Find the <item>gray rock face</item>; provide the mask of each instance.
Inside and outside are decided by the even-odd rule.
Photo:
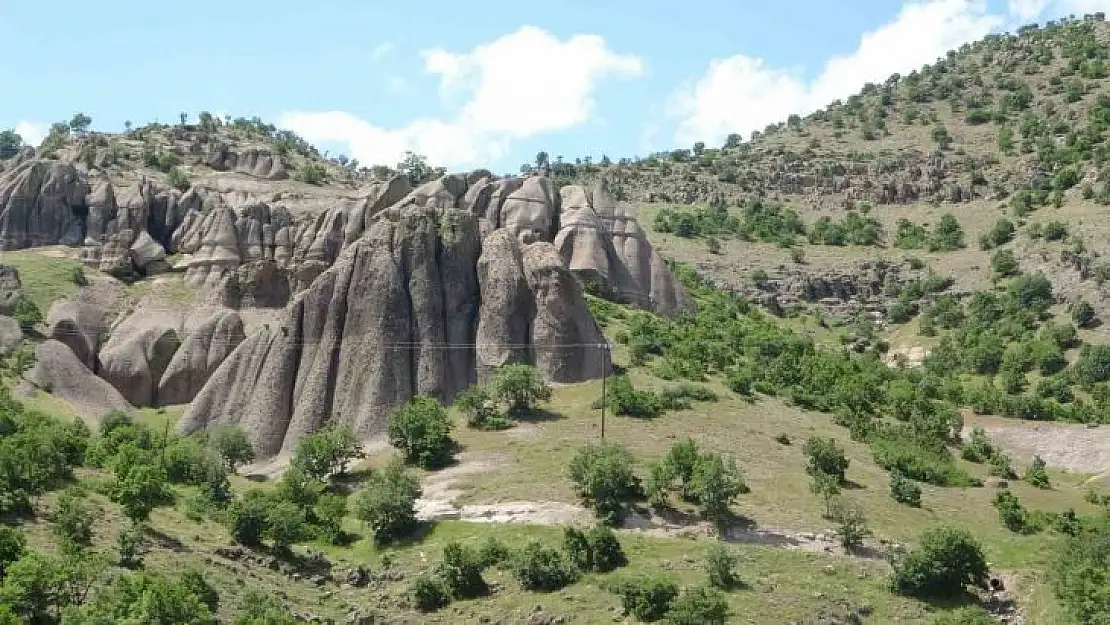
[[[76,356],[69,347],[55,340],[48,340],[38,346],[36,353],[36,364],[26,375],[27,380],[39,388],[49,391],[52,395],[65,401],[84,417],[95,421],[111,410],[132,411],[132,407],[112,385],[97,376],[78,360]]]
[[[234,309],[245,307],[258,308],[282,308],[288,303],[291,293],[290,276],[288,271],[272,260],[257,260],[240,266],[222,281],[219,288],[221,305]]]
[[[288,178],[288,171],[279,156],[266,150],[250,149],[238,153],[231,150],[227,144],[218,143],[213,145],[207,159],[207,165],[213,169],[221,171],[234,171],[269,180],[280,180]]]
[[[0,316],[0,356],[5,357],[10,356],[22,342],[24,337],[21,327],[17,321],[7,316]]]
[[[172,321],[155,313],[139,310],[115,328],[111,337],[99,354],[99,375],[110,383],[134,406],[154,406],[157,401],[157,388],[180,343],[176,326]]]
[[[545,374],[562,381],[577,381],[597,374],[595,350],[580,345],[601,343],[601,334],[583,302],[580,288],[549,243],[524,249],[507,230],[491,234],[502,243],[494,254],[483,253],[477,221],[471,213],[451,208],[442,211],[412,206],[380,213],[368,232],[345,250],[338,261],[291,301],[281,325],[267,328],[244,341],[212,375],[183,418],[179,429],[187,433],[214,423],[237,423],[250,433],[259,453],[267,456],[292,447],[301,436],[331,421],[350,424],[361,437],[383,433],[390,409],[420,393],[447,401],[476,380],[480,366],[489,367],[500,353],[478,355],[473,346],[484,337],[508,336],[501,345],[516,350],[509,356],[538,365]],[[507,298],[500,295],[503,284],[516,290]],[[505,323],[497,321],[502,313],[513,315]],[[482,310],[491,301],[494,310]]]
[[[9,265],[0,265],[0,315],[11,315],[17,302],[23,297],[22,285],[18,270],[14,267]]]
[[[156,397],[160,405],[173,405],[187,403],[193,399],[211,375],[233,350],[245,339],[243,323],[238,313],[222,309],[188,334],[168,365],[158,384]]]
[[[86,184],[72,165],[46,160],[28,160],[0,174],[0,250],[10,250],[60,243],[70,232],[83,230],[83,220],[78,215],[85,207]]]
[[[96,355],[100,345],[101,336],[105,329],[102,312],[89,304],[68,300],[56,301],[48,311],[45,321],[47,337],[66,345],[72,350],[80,362],[91,370],[96,371]]]

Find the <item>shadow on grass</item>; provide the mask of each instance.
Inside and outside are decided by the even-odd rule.
[[[541,408],[535,408],[531,409],[521,409],[513,411],[509,417],[513,420],[522,423],[540,423],[557,421],[567,419],[564,415],[553,411]]]
[[[867,488],[857,482],[850,480],[844,480],[838,485],[845,490],[864,490]]]
[[[384,542],[378,542],[375,538],[374,542],[376,547],[393,550],[398,550],[403,549],[421,544],[435,528],[438,522],[429,519],[428,521],[418,521],[411,532],[403,538],[399,538]]]
[[[242,476],[246,480],[255,483],[263,483],[269,481],[269,476],[262,474],[247,474]]]

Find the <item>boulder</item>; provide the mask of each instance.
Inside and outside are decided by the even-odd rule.
[[[134,406],[157,406],[157,387],[180,343],[176,323],[165,315],[139,309],[114,329],[111,337],[99,354],[99,374],[117,389]]]
[[[22,342],[24,337],[22,329],[19,323],[10,317],[6,316],[0,316],[0,357],[9,357]]]
[[[164,262],[166,258],[166,252],[162,245],[155,240],[147,230],[142,230],[130,247],[130,258],[133,265],[137,268],[145,271],[157,262]]]
[[[67,299],[55,301],[45,317],[46,337],[64,344],[72,350],[80,362],[93,371],[97,370],[96,355],[100,345],[101,336],[105,329],[102,312],[92,305]]]
[[[0,265],[0,315],[10,316],[14,310],[15,306],[23,296],[22,285],[19,273],[17,269],[10,265]]]
[[[94,423],[111,410],[130,411],[134,409],[112,385],[98,377],[80,361],[69,347],[56,340],[48,340],[37,346],[35,366],[25,375],[27,380],[37,387],[68,403],[76,412]]]
[[[251,308],[282,308],[288,303],[291,293],[289,272],[273,260],[257,260],[240,266],[220,283],[219,294],[221,305],[228,308],[237,309],[246,307]]]

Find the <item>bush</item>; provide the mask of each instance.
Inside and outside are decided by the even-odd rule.
[[[692,499],[698,503],[702,515],[720,527],[731,517],[730,507],[735,501],[738,495],[750,492],[734,461],[730,459],[727,463],[719,454],[702,454],[695,465],[690,484],[690,492]]]
[[[252,462],[255,457],[254,449],[245,432],[240,427],[229,425],[220,425],[208,431],[208,445],[216,451],[224,461],[230,471],[235,472],[239,466]]]
[[[144,534],[144,527],[140,524],[130,523],[125,527],[121,529],[117,537],[118,565],[124,568],[138,568],[142,563],[142,549]]]
[[[627,560],[619,541],[611,529],[603,525],[598,525],[585,533],[573,527],[567,527],[564,531],[564,548],[570,560],[580,571],[589,572],[607,573],[626,564]]]
[[[443,559],[436,569],[436,575],[443,580],[452,596],[456,598],[474,598],[486,594],[488,587],[482,576],[482,564],[478,553],[454,541],[444,546]]]
[[[963,445],[961,452],[962,458],[971,462],[980,463],[986,462],[993,458],[997,452],[987,437],[985,432],[982,428],[976,427],[969,438]]]
[[[679,588],[675,581],[667,577],[652,575],[642,575],[623,580],[611,585],[610,591],[620,596],[624,613],[644,622],[653,622],[662,619],[679,593]]]
[[[932,625],[996,625],[999,621],[982,607],[965,607],[938,617],[932,621]]]
[[[32,332],[35,326],[43,321],[43,314],[37,305],[30,299],[25,296],[21,295],[14,304],[11,315],[19,324],[25,333]]]
[[[803,452],[807,457],[807,472],[810,476],[820,473],[834,477],[840,482],[844,482],[845,474],[850,462],[846,457],[843,449],[837,445],[835,440],[831,438],[824,438],[814,437],[807,440],[803,448]]]
[[[404,465],[395,460],[385,469],[373,471],[364,487],[355,495],[354,508],[356,518],[366,523],[374,533],[375,542],[382,544],[391,542],[408,536],[417,527],[415,502],[421,496],[422,490],[418,479],[406,471]]]
[[[269,503],[264,493],[257,490],[250,490],[230,505],[227,512],[226,521],[233,539],[238,543],[250,547],[255,547],[261,544],[262,537],[265,530]]]
[[[890,487],[890,491],[891,497],[896,501],[914,507],[920,507],[922,491],[920,487],[914,482],[908,479],[898,472],[891,472]]]
[[[423,612],[433,612],[449,604],[451,599],[450,590],[443,579],[435,575],[424,573],[414,578],[409,586],[408,593],[415,608]]]
[[[453,407],[466,416],[468,427],[485,431],[493,431],[506,429],[512,426],[512,422],[504,416],[498,412],[489,393],[486,389],[476,386],[471,386],[460,394],[454,401]]]
[[[233,620],[231,625],[297,625],[297,621],[293,617],[281,604],[276,597],[260,589],[249,589],[245,593]]]
[[[391,416],[388,428],[389,443],[402,452],[406,462],[425,468],[439,468],[451,462],[455,447],[455,442],[450,435],[452,426],[447,413],[436,399],[424,396],[417,396],[406,404],[396,409]]]
[[[171,187],[175,188],[181,191],[187,191],[191,185],[191,182],[187,174],[185,174],[179,167],[172,167],[167,174],[167,184]]]
[[[727,547],[720,545],[712,545],[707,552],[704,564],[710,584],[714,587],[726,590],[730,590],[740,585],[741,581],[736,569],[738,562],[737,557]]]
[[[290,466],[299,470],[312,479],[326,480],[331,474],[344,474],[350,461],[364,457],[361,444],[351,427],[346,425],[331,424],[313,433],[304,436],[299,440]]]
[[[327,169],[321,164],[310,161],[306,161],[293,172],[293,180],[314,185],[318,185],[324,182],[327,177]]]
[[[988,472],[991,476],[1003,479],[1016,479],[1017,475],[1012,466],[1010,457],[1005,453],[997,452],[990,458]]]
[[[619,375],[611,379],[607,387],[603,401],[607,401],[607,406],[615,415],[642,418],[655,418],[665,411],[659,396],[654,392],[635,389],[627,375]]]
[[[592,508],[604,524],[616,525],[625,517],[625,504],[641,496],[640,482],[633,472],[633,457],[624,447],[611,443],[603,443],[599,445],[588,445],[577,452],[570,462],[569,471],[577,493],[584,503]]]
[[[288,551],[289,547],[303,538],[307,521],[305,511],[295,503],[288,501],[280,501],[271,504],[267,512],[264,535],[271,539],[275,550],[281,552]]]
[[[1097,317],[1093,306],[1085,300],[1080,300],[1071,307],[1071,315],[1073,320],[1078,327],[1085,328],[1089,327],[1093,324]]]
[[[73,554],[90,546],[92,538],[92,527],[99,515],[91,506],[83,489],[79,487],[69,487],[59,495],[51,515],[54,533],[60,540],[63,552]]]
[[[968,587],[985,587],[988,576],[988,567],[980,545],[967,531],[949,526],[941,526],[926,531],[922,534],[918,547],[913,550],[901,561],[896,563],[892,579],[892,590],[901,594],[927,599],[955,597],[964,593]]]
[[[1007,249],[995,252],[991,257],[991,265],[994,276],[998,278],[1004,278],[1016,275],[1020,272],[1018,261],[1012,250]]]
[[[839,539],[842,547],[849,552],[854,552],[863,546],[864,539],[872,533],[866,525],[866,519],[861,507],[841,500],[833,507],[832,518],[837,524],[835,532]]]
[[[699,586],[685,590],[682,595],[671,603],[665,619],[666,625],[725,625],[730,613],[727,600],[723,594],[713,588]]]
[[[522,411],[534,409],[539,402],[551,399],[552,390],[537,369],[533,365],[517,364],[502,366],[491,381],[490,386],[491,395],[495,401],[506,404],[511,411]]]
[[[16,561],[24,554],[26,542],[24,536],[18,529],[5,526],[0,526],[0,580],[3,579],[5,570],[7,566]]]
[[[573,565],[561,551],[547,547],[538,542],[531,541],[516,556],[513,569],[514,576],[525,590],[547,592],[558,590],[571,584],[577,579],[577,573]]]
[[[489,536],[478,550],[478,559],[483,569],[501,565],[509,562],[512,557],[512,553],[506,545],[495,537]]]
[[[1110,615],[1110,596],[1107,592],[1107,579],[1110,573],[1110,517],[1099,515],[1083,521],[1079,531],[1064,538],[1057,552],[1051,571],[1051,580],[1056,596],[1078,623],[1105,623]]]
[[[1016,496],[1011,491],[1003,489],[998,492],[993,503],[997,510],[1001,521],[1010,531],[1017,533],[1023,533],[1026,528],[1026,511],[1020,504]]]
[[[1039,455],[1035,455],[1030,467],[1023,476],[1024,481],[1038,488],[1046,489],[1050,487],[1050,479],[1046,470],[1046,463]]]

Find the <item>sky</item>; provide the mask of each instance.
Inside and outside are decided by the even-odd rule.
[[[69,0],[41,4],[24,0],[0,0],[0,95],[0,129],[14,128],[31,144],[41,140],[50,124],[82,111],[93,118],[93,130],[120,131],[125,123],[176,122],[183,111],[193,120],[200,111],[262,119],[294,131],[333,155],[345,154],[365,164],[395,164],[409,149],[453,170],[482,167],[512,173],[542,150],[565,159],[639,156],[702,142],[718,146],[729,133],[747,134],[795,113],[805,114],[896,73],[908,73],[964,43],[1034,22],[1110,9],[1110,0],[775,0],[565,0],[544,4],[488,0],[472,3],[318,0],[309,3],[286,0],[193,0],[184,6],[139,0],[110,0],[95,7]]]

